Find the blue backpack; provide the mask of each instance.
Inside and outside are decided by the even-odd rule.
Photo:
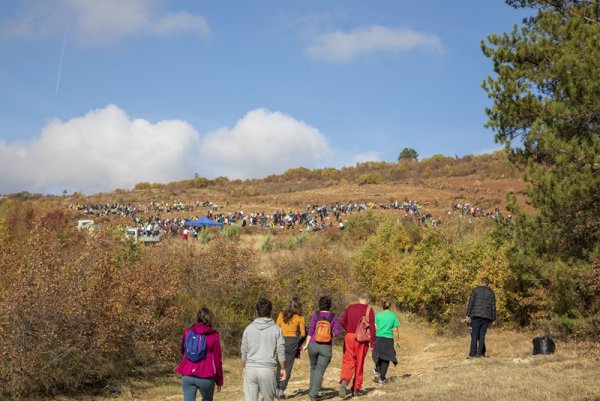
[[[196,333],[190,330],[187,335],[184,344],[184,348],[185,356],[192,362],[198,362],[202,360],[206,357],[206,336],[201,334]]]

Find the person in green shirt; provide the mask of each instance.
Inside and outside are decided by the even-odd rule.
[[[375,323],[376,333],[375,346],[373,350],[372,355],[375,365],[374,373],[375,375],[375,380],[381,384],[385,384],[387,379],[387,370],[391,361],[395,366],[398,363],[394,346],[394,343],[399,341],[399,329],[400,323],[395,313],[389,310],[391,303],[389,300],[384,300],[382,303],[383,310],[375,315]]]

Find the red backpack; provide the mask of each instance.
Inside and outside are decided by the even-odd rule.
[[[370,306],[367,306],[366,314],[360,318],[356,331],[356,341],[363,343],[370,342],[371,338],[371,332],[369,318],[370,310],[371,310]]]

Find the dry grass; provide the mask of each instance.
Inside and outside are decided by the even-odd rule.
[[[361,399],[388,401],[397,400],[407,400],[466,401],[475,398],[499,401],[528,400],[561,401],[565,400],[582,401],[600,401],[600,366],[581,345],[557,342],[557,353],[549,356],[531,356],[533,333],[519,333],[491,328],[488,337],[488,359],[466,360],[468,344],[468,335],[466,331],[458,337],[435,336],[433,328],[422,323],[402,319],[401,346],[398,352],[400,364],[396,367],[390,367],[389,376],[396,378],[396,382],[383,386],[372,383],[370,373],[365,376],[365,394]],[[133,380],[124,388],[121,396],[106,398],[90,397],[77,399],[91,401],[131,401],[136,400],[153,401],[166,400],[181,401],[182,397],[175,373],[161,377],[145,380]],[[228,358],[225,362],[225,385],[222,392],[215,396],[216,400],[232,401],[243,400],[240,361]],[[305,355],[296,363],[287,393],[289,400],[307,400],[308,376],[309,367],[307,359]],[[334,358],[327,371],[324,383],[323,399],[337,399],[338,378],[341,361],[341,344],[334,347]],[[368,356],[365,369],[367,373],[372,371],[373,363]],[[55,401],[75,401],[64,397]]]
[[[77,200],[84,203],[96,203],[129,202],[146,204],[152,201],[170,201],[178,200],[187,203],[207,200],[216,202],[220,207],[220,211],[227,213],[242,210],[247,213],[264,211],[266,213],[271,213],[276,210],[302,210],[308,204],[333,204],[339,202],[373,202],[374,204],[389,203],[395,199],[401,201],[406,199],[419,201],[426,211],[443,218],[454,201],[464,201],[485,208],[505,205],[505,193],[510,192],[516,193],[519,199],[524,202],[525,183],[518,179],[491,179],[481,180],[475,175],[463,177],[437,178],[427,178],[407,181],[387,182],[377,185],[359,185],[341,182],[331,186],[326,186],[288,193],[271,193],[254,196],[232,193],[215,189],[189,189],[173,194],[166,191],[149,190],[139,191],[130,191],[117,195],[113,193],[96,195]],[[189,217],[190,212],[173,212],[168,217]],[[61,200],[65,203],[76,202],[75,198],[67,197]]]

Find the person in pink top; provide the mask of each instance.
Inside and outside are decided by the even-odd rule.
[[[220,391],[223,385],[222,353],[220,337],[218,332],[212,328],[213,322],[213,316],[209,309],[202,307],[197,314],[197,322],[190,327],[185,329],[182,338],[181,349],[182,359],[175,371],[181,375],[181,383],[184,397],[184,401],[195,401],[198,390],[202,397],[202,401],[212,401],[215,388]],[[206,354],[205,358],[197,362],[193,362],[186,357],[184,346],[187,335],[191,331],[206,336]]]

